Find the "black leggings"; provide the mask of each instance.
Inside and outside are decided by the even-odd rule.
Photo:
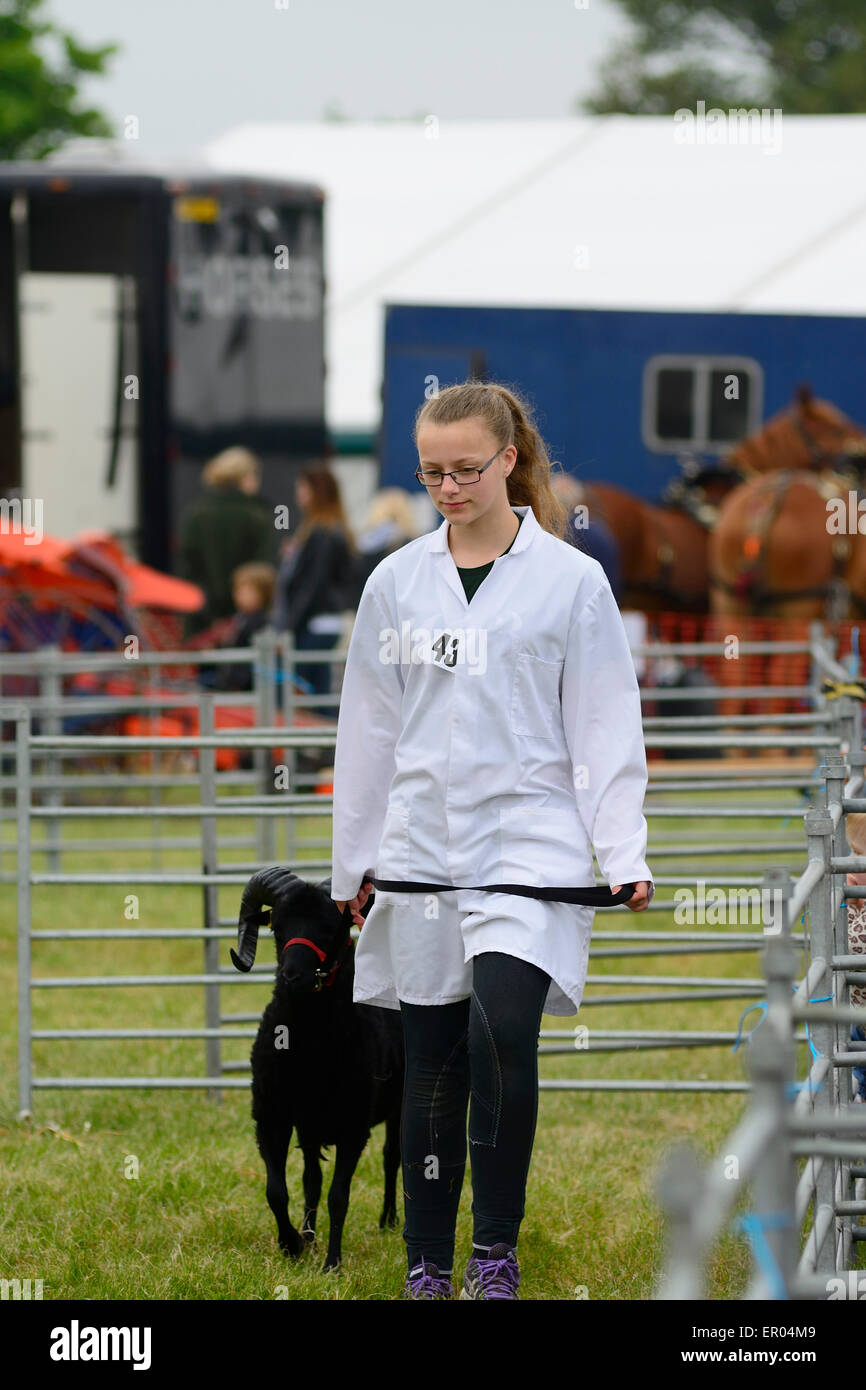
[[[401,1134],[405,1213],[404,1235],[410,1271],[423,1257],[444,1272],[452,1270],[457,1217],[467,1154],[467,1105],[470,1101],[468,1132],[473,1193],[473,1245],[487,1249],[502,1241],[515,1248],[524,1211],[525,1191],[536,1125],[538,1098],[537,1041],[550,977],[537,966],[500,952],[485,952],[472,958],[473,980],[471,998],[445,1005],[427,1006],[400,1003],[406,1055]]]

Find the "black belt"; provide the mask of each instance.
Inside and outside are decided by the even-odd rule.
[[[456,885],[367,878],[376,888],[386,892],[484,891],[518,895],[538,899],[599,907],[613,906],[628,900],[634,895],[636,883],[623,884],[615,894],[608,886],[555,887],[532,887],[516,884],[475,885],[462,888]]]

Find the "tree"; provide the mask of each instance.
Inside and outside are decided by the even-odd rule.
[[[600,88],[578,108],[590,113],[669,114],[703,99],[709,107],[780,107],[785,114],[850,113],[866,111],[866,8],[861,0],[706,0],[615,0],[633,24],[633,33],[615,47],[600,69]]]
[[[77,86],[82,75],[104,74],[106,62],[117,50],[115,43],[94,49],[84,48],[68,33],[40,15],[46,0],[0,0],[0,160],[41,159],[57,148],[70,136],[112,136],[113,129],[101,111],[80,104]]]

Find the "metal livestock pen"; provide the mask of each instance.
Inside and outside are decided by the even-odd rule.
[[[669,1155],[657,1180],[658,1194],[668,1217],[669,1243],[667,1262],[657,1295],[661,1300],[703,1297],[706,1259],[749,1185],[753,1209],[737,1218],[752,1245],[754,1267],[745,1299],[861,1299],[866,1288],[866,1271],[856,1269],[854,1253],[866,1236],[866,1225],[856,1220],[866,1214],[866,1105],[854,1105],[850,1070],[866,1063],[866,1042],[848,1038],[850,1024],[866,1025],[866,1009],[850,1007],[849,986],[866,982],[866,955],[850,954],[847,930],[847,899],[866,897],[866,887],[838,884],[835,876],[866,871],[866,856],[845,854],[844,818],[847,812],[865,812],[864,755],[859,721],[847,758],[827,757],[825,807],[805,814],[809,863],[793,885],[788,874],[777,870],[766,875],[772,899],[764,958],[768,994],[763,1016],[749,1040],[750,1100],[745,1117],[723,1143],[713,1163],[702,1173],[691,1150],[679,1147]],[[807,969],[800,979],[790,924],[805,908],[809,913]],[[796,1080],[795,1029],[804,1022],[813,1059],[804,1080]]]
[[[19,996],[19,1105],[29,1112],[34,1090],[90,1088],[203,1088],[212,1093],[248,1086],[247,1062],[223,1058],[223,1043],[254,1034],[259,1012],[226,1011],[221,991],[231,985],[266,985],[273,968],[263,964],[246,977],[219,963],[219,942],[235,935],[235,918],[218,916],[217,892],[221,886],[241,888],[254,868],[273,859],[271,831],[281,822],[287,833],[286,861],[306,876],[328,872],[327,838],[302,842],[294,834],[298,818],[330,817],[330,795],[298,790],[297,757],[305,750],[333,747],[334,725],[301,730],[273,724],[272,718],[245,732],[213,731],[213,697],[204,695],[199,734],[169,738],[87,734],[33,733],[29,708],[20,704],[0,707],[0,718],[15,724]],[[849,701],[822,701],[818,681],[825,673],[839,674],[818,631],[801,647],[814,666],[811,683],[793,692],[820,706],[808,712],[772,716],[781,733],[741,733],[768,720],[760,715],[702,717],[695,733],[674,732],[668,717],[645,719],[647,750],[688,746],[703,750],[745,745],[830,754],[855,741],[858,708]],[[59,834],[44,847],[32,836],[33,823],[128,818],[140,823],[194,817],[200,822],[201,868],[138,868],[119,862],[117,870],[63,871],[50,861],[64,849]],[[197,753],[196,803],[129,805],[117,799],[97,805],[65,805],[63,796],[77,786],[64,761],[42,785],[42,803],[34,796],[37,763],[100,751],[117,754],[176,749]],[[184,927],[101,926],[32,928],[33,891],[80,888],[95,884],[185,886],[202,891],[202,922]],[[61,1028],[33,1027],[33,992],[95,988],[202,988],[205,1002],[205,1025],[197,1028]],[[676,776],[651,775],[646,814],[652,820],[790,819],[801,807],[742,804],[742,793],[790,787],[804,794],[814,783],[813,768],[772,777],[756,765],[754,772],[721,767],[710,777],[679,769]],[[200,1039],[206,1045],[203,1075],[40,1075],[33,1067],[33,1044],[57,1041],[132,1041],[160,1038]],[[630,960],[760,951],[765,942],[758,875],[742,872],[707,875],[736,902],[743,893],[758,931],[594,931],[591,959]],[[194,973],[33,975],[32,959],[41,942],[181,940],[202,942],[202,970]],[[759,978],[638,974],[590,974],[583,1009],[764,997],[766,982]],[[737,1046],[737,1033],[680,1029],[587,1030],[543,1030],[538,1053],[610,1053]],[[652,860],[686,861],[722,855],[738,861],[799,850],[799,840],[689,840],[678,830],[674,843],[650,842]],[[541,1089],[747,1092],[749,1082],[736,1080],[577,1077],[566,1080],[541,1079]],[[220,797],[215,751],[226,746],[260,751],[271,786],[244,797]],[[220,863],[219,823],[226,817],[259,822],[258,858],[243,864]],[[284,749],[289,785],[276,793],[264,750]],[[657,888],[690,892],[694,877],[684,872],[656,875]],[[647,644],[645,656],[709,649],[712,644],[693,644],[689,649]],[[264,682],[258,719],[275,709],[272,678]],[[658,891],[649,911],[669,912],[680,904]],[[654,802],[660,792],[690,796],[685,808]],[[49,853],[48,871],[33,867],[35,854]],[[119,855],[124,842],[116,838],[98,843]],[[304,659],[341,660],[340,653],[304,654]],[[274,674],[273,652],[259,663]],[[642,696],[650,700],[661,692],[647,685]],[[56,716],[64,703],[56,698],[51,712]],[[299,706],[317,702],[293,696]]]

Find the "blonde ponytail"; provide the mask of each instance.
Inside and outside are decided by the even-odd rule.
[[[552,465],[544,442],[536,427],[529,403],[514,391],[499,384],[467,381],[443,389],[419,408],[414,421],[413,438],[416,444],[419,430],[423,424],[445,424],[476,417],[484,421],[497,444],[503,448],[513,444],[517,450],[516,462],[506,481],[508,500],[512,506],[528,505],[542,528],[563,540],[568,517],[567,509],[554,493],[550,484]]]

